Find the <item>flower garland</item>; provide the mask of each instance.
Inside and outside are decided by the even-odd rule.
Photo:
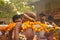
[[[5,31],[5,28],[6,30],[7,26],[2,26],[4,27],[0,27],[0,31]]]
[[[34,22],[26,21],[28,22],[24,22],[22,26],[22,31],[21,29],[22,32],[29,28],[33,29],[34,31],[39,32],[42,30],[46,31],[47,32],[51,31],[53,28],[53,30],[57,30],[58,28],[58,26],[56,25],[52,28],[48,28],[47,30],[47,24],[42,24],[41,22],[37,21],[38,22]],[[13,29],[15,27],[16,23],[10,23],[8,26],[0,27],[0,30],[5,31],[9,31]],[[36,25],[39,26],[39,27],[34,26]],[[39,25],[37,25],[37,24],[38,24]],[[40,27],[40,26],[41,26],[42,27]]]
[[[7,26],[0,27],[0,30],[3,31],[9,31],[13,29],[15,27],[16,23],[11,23]]]
[[[48,32],[50,31],[46,29],[47,25],[45,24],[40,23],[42,22],[32,22],[28,21],[23,23],[24,25],[21,27],[23,28],[22,32],[29,28],[30,28],[36,31],[36,32],[40,32],[42,30],[46,30],[44,31]],[[39,24],[37,25],[40,26],[42,27],[36,27],[35,25]]]
[[[5,31],[10,31],[15,27],[16,23],[10,23],[7,27]]]

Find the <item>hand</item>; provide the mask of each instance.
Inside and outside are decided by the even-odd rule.
[[[16,26],[21,26],[22,24],[22,22],[18,22],[17,21]]]

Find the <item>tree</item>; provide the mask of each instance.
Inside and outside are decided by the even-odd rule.
[[[11,3],[6,2],[8,1],[0,0],[0,18],[11,18],[15,13],[14,9],[15,9],[13,4]],[[13,15],[13,13],[14,13],[14,14]]]
[[[0,0],[0,15],[1,13],[0,18],[2,17],[3,18],[10,18],[14,15],[17,14],[17,10],[18,11],[22,13],[23,11],[23,13],[29,11],[33,11],[34,10],[34,6],[29,6],[27,5],[33,1],[29,0],[9,0],[11,1],[7,0],[9,1],[4,0]]]
[[[34,10],[34,6],[28,6],[28,4],[32,3],[32,0],[17,0],[13,1],[15,0],[10,0],[13,4],[14,2],[14,4],[16,7],[18,11],[22,12],[33,11]]]

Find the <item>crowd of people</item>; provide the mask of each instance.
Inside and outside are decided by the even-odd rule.
[[[49,31],[53,30],[56,30],[58,26],[54,23],[54,19],[53,16],[49,15],[47,16],[46,14],[42,13],[41,13],[38,15],[34,13],[30,12],[29,12],[22,14],[18,15],[14,15],[12,19],[13,21],[13,23],[11,23],[7,26],[9,27],[7,27],[3,30],[2,31],[3,35],[8,37],[6,38],[9,40],[58,40],[58,39],[55,35],[54,37],[54,33],[59,34],[55,32],[53,33]],[[12,25],[12,26],[11,27],[11,25]],[[13,28],[13,26],[14,26],[14,27]],[[9,30],[9,28],[10,28],[10,29]],[[0,30],[1,30],[1,29],[0,28]],[[50,30],[50,29],[51,29],[52,30]],[[57,36],[58,36],[58,35],[57,34]],[[4,38],[4,40],[5,40],[5,39]]]

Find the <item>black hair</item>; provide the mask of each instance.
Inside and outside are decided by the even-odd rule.
[[[21,18],[22,20],[23,14],[19,14],[21,15],[14,15],[12,19],[13,19],[13,22],[15,22],[15,20]]]
[[[3,24],[5,22],[1,21],[0,20],[0,24]]]
[[[43,13],[40,13],[39,16],[44,17],[42,16],[47,16]]]
[[[53,16],[49,15],[51,16],[48,16],[48,20],[54,20]]]

